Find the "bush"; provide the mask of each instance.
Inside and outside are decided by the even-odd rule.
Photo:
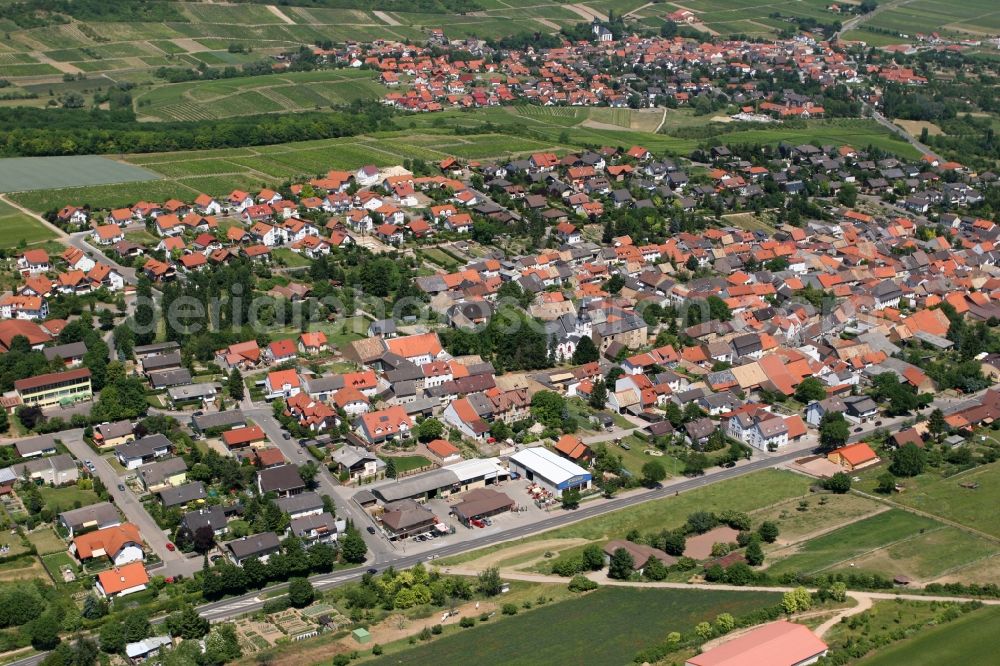
[[[516,605],[512,603],[507,603],[502,606],[501,612],[504,615],[512,616],[518,614],[518,609]]]
[[[289,598],[286,596],[283,596],[265,601],[262,607],[263,613],[268,614],[277,613],[288,609],[291,605]]]
[[[584,560],[582,556],[563,556],[554,561],[551,566],[552,572],[559,576],[570,577],[580,573],[584,567]]]
[[[470,628],[474,626],[476,622],[474,618],[470,617],[463,617],[459,622],[459,626],[463,628]]]
[[[439,635],[443,633],[443,628],[441,624],[436,624],[431,627],[431,633],[435,635]]]
[[[568,589],[574,592],[583,592],[593,590],[598,588],[598,584],[585,576],[581,575],[576,575],[571,580],[568,586]]]

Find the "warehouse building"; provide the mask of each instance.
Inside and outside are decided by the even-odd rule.
[[[444,497],[456,493],[495,484],[502,480],[509,478],[509,473],[497,458],[467,460],[397,481],[385,483],[380,486],[372,488],[372,492],[380,502],[386,503],[409,499],[421,501],[437,497]]]
[[[521,450],[510,457],[510,471],[518,474],[550,491],[558,497],[566,490],[576,489],[581,491],[591,488],[592,476],[586,469],[542,447],[534,447]]]

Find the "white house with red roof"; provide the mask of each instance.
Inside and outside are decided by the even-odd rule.
[[[266,354],[271,363],[277,364],[293,360],[297,357],[297,349],[294,341],[290,339],[272,341],[267,347]]]
[[[30,250],[25,250],[17,260],[18,271],[23,275],[43,273],[49,271],[51,267],[49,256],[45,250],[39,249],[32,249]]]
[[[293,369],[269,372],[265,380],[266,400],[272,400],[278,398],[288,398],[298,394],[301,390],[301,383],[297,372]]]

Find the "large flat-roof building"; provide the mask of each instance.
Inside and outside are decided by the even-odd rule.
[[[534,482],[559,496],[565,491],[570,489],[585,490],[592,486],[592,475],[584,468],[542,447],[534,447],[518,451],[510,457],[510,469],[530,481]]]
[[[44,407],[61,403],[69,403],[92,398],[91,373],[86,367],[72,370],[40,375],[15,381],[14,387],[23,404]]]

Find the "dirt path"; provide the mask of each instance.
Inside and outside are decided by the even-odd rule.
[[[55,68],[64,73],[75,74],[81,73],[83,71],[70,63],[57,61],[39,51],[34,51],[29,54],[43,64],[47,64]]]
[[[57,235],[56,242],[64,244],[68,244],[69,235],[62,229],[51,223],[43,217],[33,212],[8,198],[5,194],[0,194],[0,200],[21,212],[40,222],[44,226],[55,233]]]
[[[282,12],[283,11],[274,5],[266,5],[267,9],[275,16],[281,20],[285,23],[291,25],[295,25],[295,21]]]
[[[536,17],[535,16],[534,20],[539,23],[540,23],[553,30],[558,32],[562,27],[550,20],[545,19]]]
[[[589,543],[589,539],[577,538],[570,539],[552,539],[528,542],[509,548],[505,548],[476,559],[466,562],[459,566],[478,569],[496,565],[503,561],[519,555],[541,550],[539,557],[543,557],[546,550],[556,551]],[[524,563],[514,566],[523,566],[529,563]]]
[[[602,21],[607,21],[608,19],[607,14],[601,14],[587,6],[579,3],[577,4],[568,4],[563,7],[575,13],[587,21],[593,21],[595,18]]]
[[[380,19],[390,26],[401,26],[400,22],[391,16],[385,11],[373,10],[372,13],[373,14]]]
[[[871,608],[873,604],[873,600],[871,596],[865,593],[857,592],[851,592],[847,594],[859,602],[855,606],[844,609],[814,629],[814,632],[817,637],[822,638],[828,630],[837,624],[845,618],[860,614]]]
[[[210,50],[209,48],[192,38],[177,38],[169,40],[188,53],[196,53]]]

